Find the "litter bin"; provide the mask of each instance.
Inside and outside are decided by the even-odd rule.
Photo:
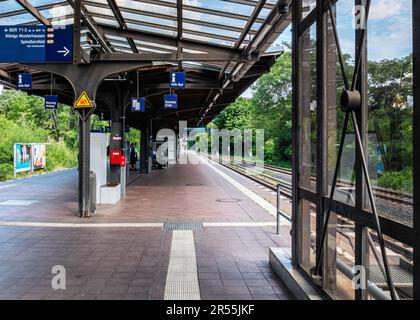
[[[96,186],[97,182],[96,181],[96,175],[92,170],[90,173],[90,214],[94,214],[96,210],[96,205],[97,201],[96,197],[97,193]]]

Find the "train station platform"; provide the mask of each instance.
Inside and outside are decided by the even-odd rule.
[[[171,299],[235,300],[242,299],[293,299],[291,294],[270,268],[268,251],[270,247],[290,247],[289,224],[283,220],[281,236],[276,235],[271,191],[257,188],[254,182],[218,164],[210,162],[198,165],[179,165],[156,171],[149,175],[133,175],[127,190],[127,197],[115,206],[99,206],[93,218],[81,220],[75,216],[77,212],[77,198],[76,194],[77,170],[72,170],[0,184],[0,299],[150,299],[154,300]],[[53,277],[52,268],[57,265],[65,268],[66,290],[53,290],[51,284]]]

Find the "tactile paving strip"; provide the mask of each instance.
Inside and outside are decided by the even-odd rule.
[[[173,230],[171,253],[165,289],[165,300],[200,300],[200,293],[197,270],[197,264],[193,231],[191,230]]]
[[[164,225],[164,230],[167,231],[183,230],[202,231],[203,229],[203,224],[202,222],[192,221],[185,221],[183,222],[165,222]]]

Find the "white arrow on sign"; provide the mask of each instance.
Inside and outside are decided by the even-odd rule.
[[[65,50],[60,50],[56,52],[61,53],[65,54],[62,56],[66,57],[70,52],[70,50],[68,48],[64,47],[62,48]]]

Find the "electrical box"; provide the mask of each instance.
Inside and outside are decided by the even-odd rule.
[[[120,150],[111,150],[110,155],[110,164],[113,165],[120,166],[122,161],[122,151]]]

